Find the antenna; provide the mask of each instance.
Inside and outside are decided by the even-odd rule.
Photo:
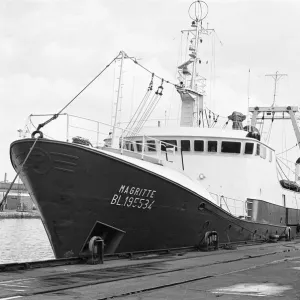
[[[289,76],[286,74],[279,74],[277,70],[275,74],[267,74],[264,76],[268,76],[273,78],[274,80],[274,89],[273,102],[272,106],[273,108],[275,104],[276,96],[277,82],[284,76]]]
[[[203,97],[205,93],[204,88],[206,84],[206,79],[197,72],[197,66],[201,64],[202,62],[199,56],[199,51],[200,45],[203,41],[203,36],[212,34],[215,29],[203,28],[203,22],[208,14],[208,6],[206,2],[202,0],[195,0],[190,6],[188,11],[189,15],[192,20],[191,29],[183,30],[180,32],[187,33],[187,49],[189,49],[189,59],[181,64],[178,69],[180,84],[177,89],[180,94],[182,103],[181,108],[181,115],[180,126],[188,127],[199,126],[200,114],[203,110]],[[192,70],[188,68],[191,64]]]
[[[250,69],[249,67],[248,76],[248,80],[247,95],[248,100],[247,105],[248,106],[247,111],[247,118],[248,120],[247,119],[248,124],[246,125],[250,125],[250,114],[249,110],[250,104],[250,77],[251,71],[250,73]]]
[[[191,89],[195,89],[196,73],[196,67],[198,62],[199,64],[198,50],[199,46],[200,34],[204,32],[205,30],[202,25],[203,20],[207,17],[208,13],[208,6],[206,2],[199,0],[197,0],[192,3],[189,8],[188,12],[190,17],[193,21],[191,26],[196,29],[191,31],[194,37],[194,43],[192,52],[190,55],[193,61],[193,65],[191,77],[190,86]],[[209,33],[208,29],[207,30]]]
[[[112,133],[112,145],[113,147],[115,146],[116,148],[119,142],[118,140],[116,141],[115,131],[118,120],[117,121],[118,117],[119,103],[121,96],[121,86],[122,82],[123,66],[124,59],[125,55],[124,51],[121,51],[119,55],[121,55],[121,64],[120,68],[119,81],[117,93],[117,97],[115,105],[115,111],[113,128]]]

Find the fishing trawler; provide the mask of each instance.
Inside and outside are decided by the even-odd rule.
[[[266,240],[273,236],[294,238],[300,229],[300,218],[298,206],[300,199],[300,160],[295,161],[295,181],[286,180],[278,170],[275,150],[269,144],[262,141],[260,132],[256,127],[258,118],[271,119],[286,118],[291,120],[299,146],[300,136],[297,120],[298,108],[294,106],[278,107],[254,107],[248,109],[252,114],[251,124],[243,125],[246,116],[235,111],[228,119],[233,124],[231,129],[215,128],[219,116],[206,112],[203,103],[203,79],[198,72],[202,42],[212,30],[203,27],[202,23],[206,16],[205,9],[207,5],[204,1],[195,1],[189,9],[196,14],[191,16],[191,28],[187,30],[191,37],[189,44],[189,58],[178,66],[179,83],[175,87],[181,99],[180,127],[166,128],[144,128],[145,121],[151,114],[162,93],[165,82],[161,77],[161,84],[154,93],[153,86],[153,73],[146,95],[125,130],[116,126],[117,117],[103,145],[95,147],[86,139],[74,136],[72,143],[44,138],[40,128],[59,116],[61,112],[42,124],[32,133],[32,137],[14,141],[10,149],[11,161],[38,207],[56,257],[80,256],[88,250],[91,241],[98,237],[104,241],[104,250],[106,254],[198,246],[211,242],[206,238],[211,235],[221,243]],[[122,51],[118,57],[122,62],[128,55]],[[116,104],[116,113],[120,109]],[[121,71],[119,85],[121,85]]]

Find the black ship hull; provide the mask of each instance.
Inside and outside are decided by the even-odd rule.
[[[94,235],[99,235],[105,240],[105,253],[118,253],[193,246],[199,245],[203,240],[206,232],[215,230],[218,234],[219,241],[225,243],[229,242],[246,241],[266,238],[271,234],[283,234],[287,226],[283,224],[265,224],[237,218],[228,213],[207,199],[177,182],[159,174],[102,151],[74,144],[42,139],[37,142],[21,173],[22,180],[39,208],[48,235],[57,258],[81,255],[90,237]],[[11,148],[11,161],[17,172],[34,142],[32,138],[13,142]]]

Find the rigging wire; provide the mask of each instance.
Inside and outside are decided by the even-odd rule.
[[[214,122],[212,126],[213,127],[217,124],[219,116],[218,114],[214,120]]]
[[[279,163],[278,158],[276,158],[276,162],[279,167],[281,171],[288,181],[289,181],[289,179],[284,172],[281,167]]]
[[[263,111],[263,115],[261,121],[262,119],[262,121],[260,125],[260,131],[259,129],[261,137],[263,136],[263,129],[264,127],[265,115]]]
[[[135,88],[136,70],[135,71],[136,67],[136,63],[134,66],[134,70],[133,85],[132,89],[131,102],[130,113],[130,117],[132,117],[133,106],[135,93]]]
[[[188,60],[187,59],[188,45],[190,44],[188,43],[189,37],[189,31],[187,34],[186,48],[185,51],[184,61]]]
[[[281,180],[283,180],[283,178],[280,172],[280,170],[276,165],[277,173],[277,174],[280,176]],[[278,176],[277,177],[278,179]]]
[[[134,114],[128,124],[125,130],[127,131],[126,137],[131,132],[134,127],[134,126],[137,121],[140,114],[143,110],[146,104],[153,89],[153,83],[154,73],[152,73],[151,81],[150,82],[147,91]]]
[[[33,123],[32,118],[31,120],[32,115],[30,115],[29,118],[30,123],[37,131],[38,129],[38,127]],[[43,134],[44,136],[50,139],[54,140],[55,138],[52,137],[44,133]],[[50,114],[46,114],[44,115],[49,116]],[[50,115],[54,116],[53,115],[53,114]]]
[[[175,87],[179,86],[178,85],[167,80],[166,80],[152,72],[148,69],[139,63],[136,58],[129,57],[126,53],[125,56],[125,57],[131,60],[136,64],[142,68],[146,71],[151,74],[154,74],[154,78],[155,77],[161,80],[164,80],[164,82],[172,85]]]
[[[227,116],[223,116],[219,114],[214,112],[206,106],[205,109],[206,109],[210,112],[217,115],[221,118],[228,119],[228,117]]]
[[[121,51],[109,64],[90,81],[84,88],[80,90],[80,92],[75,95],[63,108],[58,111],[58,113],[51,115],[53,116],[46,121],[38,125],[37,130],[38,131],[43,127],[52,121],[58,118],[59,114],[60,116],[64,110],[90,86],[111,64],[117,60],[120,55]],[[148,69],[139,63],[136,58],[129,57],[125,52],[125,58],[127,58],[131,60],[146,71],[152,74],[157,78],[161,80],[166,83],[173,85],[175,87],[177,87],[177,84],[175,84],[167,80],[165,80],[161,77],[157,75],[156,75]]]
[[[139,121],[138,122],[137,126],[134,128],[133,132],[133,136],[137,134],[141,129],[144,125],[147,120],[152,113],[156,106],[162,95],[163,87],[164,80],[162,79],[161,85],[157,88],[157,90],[148,104]]]
[[[174,75],[175,79],[178,71],[177,67],[179,66],[179,61],[181,60],[182,56],[182,42],[183,34],[181,31],[181,35],[179,49],[179,53],[177,58],[177,62],[175,72],[175,77]],[[171,100],[170,102],[168,114],[168,122],[170,119],[170,117],[172,109],[172,104],[173,104]],[[174,93],[174,89],[172,89],[171,99],[173,99]],[[178,109],[178,112],[180,112],[180,109]],[[178,117],[179,119],[179,114]]]
[[[290,171],[295,175],[296,173],[286,164],[278,157],[276,158]]]
[[[289,163],[294,164],[296,163],[283,157],[278,157],[281,159],[288,162]]]
[[[205,108],[205,115],[207,123],[208,129],[210,127],[209,124],[209,122],[207,116],[207,110]]]
[[[215,59],[215,50],[214,35],[212,35],[211,42],[211,56],[212,54],[210,65],[210,103],[212,103],[213,108],[214,106],[214,101],[212,99],[212,90],[213,92],[212,85],[215,78],[215,65],[214,67]]]
[[[275,155],[278,156],[279,155],[287,152],[298,146],[298,142],[297,144],[291,147],[290,148],[283,151]]]
[[[266,141],[267,145],[268,144],[270,139],[272,128],[272,127],[274,120],[274,114],[273,114],[271,122],[267,136]]]
[[[140,114],[143,110],[148,100],[150,95],[151,95],[151,90],[149,91],[147,91],[143,99],[138,107],[138,108],[134,114],[132,119],[130,121],[125,130],[127,132],[126,135],[126,136],[130,135],[133,130],[136,123],[136,122],[140,122],[138,120],[138,118]]]
[[[43,123],[39,124],[37,128],[37,132],[38,131],[43,127],[49,123],[53,120],[55,120],[70,104],[82,93],[100,76],[118,57],[121,54],[118,54],[106,67],[91,80],[83,89],[68,102],[59,112],[55,114],[49,119]]]
[[[223,125],[222,129],[225,129],[227,126],[229,122],[229,121],[228,119],[224,125]]]
[[[283,178],[281,174],[281,171],[278,166],[276,162],[276,164],[275,167],[276,165],[277,177],[278,181],[280,181],[279,177],[280,177],[282,181],[283,179]]]
[[[116,60],[114,61],[115,65],[114,67],[113,82],[113,91],[112,95],[111,110],[111,125],[110,123],[111,127],[113,124],[113,108],[114,104],[115,90],[115,83],[116,73],[115,75],[116,71]]]
[[[24,166],[33,150],[37,142],[40,137],[39,135],[38,137],[36,137],[34,142],[32,146],[30,147],[29,151],[24,160],[19,170],[15,176],[9,187],[6,192],[0,204],[0,211],[3,211],[5,203],[6,203],[7,197],[13,186],[17,178],[22,171],[24,167]]]
[[[182,54],[183,56],[182,52],[184,51],[182,51],[183,41],[182,43],[184,34],[185,33],[181,32],[180,49],[180,52],[178,62],[180,58],[181,63],[182,61]],[[182,103],[181,105],[181,101],[179,101],[177,116],[178,122],[180,119],[180,114],[181,108],[180,110]],[[178,77],[180,80],[181,82],[181,78],[179,73],[179,77]],[[176,71],[176,75],[178,71],[178,70],[177,68]],[[178,68],[178,64],[177,62],[177,66]]]

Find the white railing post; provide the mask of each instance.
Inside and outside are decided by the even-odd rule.
[[[124,140],[123,133],[124,135],[124,130],[122,130],[121,137],[121,154],[123,154],[124,144]]]
[[[159,151],[159,158],[162,162],[162,153],[161,149],[162,147],[162,143],[160,139],[158,144],[159,146],[158,153]]]
[[[142,146],[142,159],[144,159],[144,155],[145,143],[145,135],[143,135]]]
[[[97,122],[97,142],[96,143],[98,148],[99,146],[99,122]]]
[[[70,115],[66,114],[67,118],[67,128],[66,137],[68,143],[69,140],[69,116]]]
[[[236,198],[235,201],[235,214],[237,217],[237,211]]]

